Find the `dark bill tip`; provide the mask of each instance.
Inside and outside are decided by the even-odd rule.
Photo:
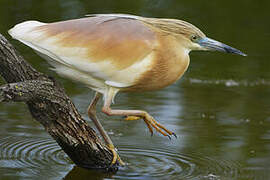
[[[225,52],[230,53],[237,54],[242,56],[246,56],[248,55],[244,53],[237,49],[231,47],[227,45],[223,44],[223,45]]]
[[[239,50],[222,43],[212,39],[206,37],[198,41],[198,42],[201,46],[207,50],[215,51],[219,51],[229,53],[237,54],[242,56],[246,56],[248,55],[244,53]]]

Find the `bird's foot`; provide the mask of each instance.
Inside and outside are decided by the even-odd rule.
[[[131,120],[136,120],[143,119],[139,116],[126,116],[125,119],[126,120],[130,121]]]
[[[157,131],[158,132],[165,136],[166,136],[170,139],[171,139],[171,135],[172,135],[177,138],[176,134],[173,132],[167,129],[162,125],[156,121],[153,117],[148,114],[144,117],[144,122],[145,122],[152,136],[153,134],[153,129],[151,128],[155,128]]]
[[[126,165],[125,164],[121,159],[117,152],[117,151],[113,144],[108,144],[108,149],[112,152],[113,156],[112,163],[111,161],[111,166],[117,163],[117,162],[122,166]]]

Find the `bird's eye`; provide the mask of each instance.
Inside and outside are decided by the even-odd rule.
[[[192,35],[190,39],[192,39],[190,40],[194,42],[198,40],[198,36],[194,35]]]

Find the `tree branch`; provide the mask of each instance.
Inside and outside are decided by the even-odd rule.
[[[76,165],[86,168],[94,168],[103,169],[109,171],[117,171],[117,166],[111,166],[112,154],[100,140],[94,131],[79,114],[74,105],[61,87],[56,83],[54,79],[37,71],[20,56],[9,42],[0,34],[0,75],[10,84],[6,84],[0,87],[0,102],[26,102],[33,117],[44,126],[45,130],[53,137]]]

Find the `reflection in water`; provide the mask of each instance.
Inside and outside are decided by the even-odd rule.
[[[239,81],[231,79],[225,80],[210,80],[208,79],[204,80],[192,78],[186,79],[190,84],[204,84],[223,85],[229,87],[237,86],[241,86],[250,87],[263,85],[268,86],[270,86],[270,81],[268,81],[264,79],[258,79],[254,81],[242,80]]]
[[[89,170],[85,169],[75,166],[74,166],[70,172],[62,179],[65,180],[89,180],[87,179],[96,180],[111,179],[113,175],[109,173],[105,173],[101,171],[97,170]]]

